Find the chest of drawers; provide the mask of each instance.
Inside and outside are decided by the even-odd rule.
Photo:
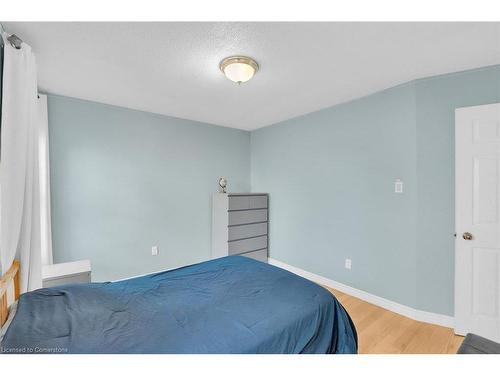
[[[240,255],[267,262],[268,254],[268,212],[269,208],[268,201],[268,194],[262,193],[249,193],[227,194],[217,193],[213,195],[212,240],[212,258],[217,258],[229,255]]]

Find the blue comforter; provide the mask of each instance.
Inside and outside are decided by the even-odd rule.
[[[282,269],[244,257],[230,256],[174,270],[117,282],[78,284],[37,290],[20,296],[17,312],[2,342],[2,352],[7,353],[249,353],[357,353],[356,331],[348,314],[331,293],[316,284]]]

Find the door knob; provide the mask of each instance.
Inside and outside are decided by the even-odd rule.
[[[464,232],[462,236],[464,240],[471,240],[473,239],[473,235],[472,234],[468,232]]]

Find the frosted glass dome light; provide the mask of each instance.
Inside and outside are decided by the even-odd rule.
[[[228,79],[239,84],[249,81],[259,69],[259,66],[256,61],[248,57],[242,56],[232,56],[228,57],[221,61],[220,65],[220,69],[225,75]]]

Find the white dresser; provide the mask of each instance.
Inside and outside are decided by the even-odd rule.
[[[87,283],[91,283],[91,264],[89,260],[82,260],[79,261],[46,265],[42,266],[42,273],[43,287],[47,288],[66,284]]]
[[[262,193],[242,193],[234,194],[214,193],[213,198],[212,243],[212,258],[217,258],[230,255],[239,255],[246,256],[261,261],[267,262],[268,256],[268,194]]]

